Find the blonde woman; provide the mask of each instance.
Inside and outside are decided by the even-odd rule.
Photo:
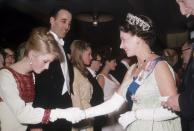
[[[77,108],[72,108],[61,110],[63,109],[53,109],[33,108],[32,105],[35,96],[34,83],[35,83],[32,72],[39,74],[45,70],[49,68],[49,64],[56,59],[60,58],[60,50],[56,43],[53,37],[48,31],[48,29],[40,27],[33,30],[25,46],[25,50],[24,57],[19,61],[8,67],[1,69],[0,74],[0,98],[1,96],[0,105],[0,111],[1,131],[25,131],[27,127],[27,124],[34,124],[41,123],[46,124],[50,121],[54,121],[58,119],[65,119],[72,122],[77,122],[79,117],[72,114],[81,113],[81,111]]]
[[[90,101],[92,96],[93,90],[92,84],[89,81],[87,77],[89,72],[88,73],[87,66],[90,65],[92,58],[91,53],[92,53],[91,49],[90,44],[84,41],[80,40],[74,40],[71,45],[70,50],[71,48],[71,60],[74,68],[74,76],[73,87],[72,102],[74,107],[78,107],[82,109],[86,109],[90,107],[91,107]],[[78,130],[93,131],[93,129],[91,125],[93,123],[89,120],[85,121],[80,122],[82,123],[77,124],[77,127],[73,129],[74,131]]]

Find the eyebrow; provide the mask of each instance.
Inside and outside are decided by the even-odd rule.
[[[66,21],[69,19],[65,18],[60,19]]]
[[[62,18],[61,21],[66,21],[64,22],[69,21],[70,24],[71,22],[72,21],[67,19],[69,18]]]

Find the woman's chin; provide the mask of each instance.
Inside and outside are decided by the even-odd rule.
[[[131,54],[132,53],[127,53],[127,56],[130,57],[135,56]]]
[[[43,72],[44,71],[39,70],[37,71],[33,71],[37,74],[39,74]]]

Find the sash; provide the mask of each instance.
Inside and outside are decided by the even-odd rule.
[[[149,77],[149,76],[152,72],[154,70],[155,66],[159,61],[164,60],[160,57],[157,58],[151,61],[146,65],[145,70],[142,70],[135,79],[134,77],[133,80],[129,85],[127,91],[126,96],[128,103],[129,109],[131,109],[134,101],[135,101],[134,97],[133,97],[135,94],[140,85],[142,85],[145,79]]]

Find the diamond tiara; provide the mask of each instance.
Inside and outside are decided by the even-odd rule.
[[[126,19],[127,22],[132,25],[137,25],[142,28],[143,31],[148,31],[150,29],[150,25],[146,22],[140,18],[136,16],[132,15],[134,14],[128,13]]]

